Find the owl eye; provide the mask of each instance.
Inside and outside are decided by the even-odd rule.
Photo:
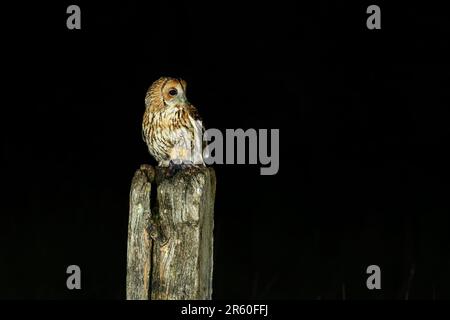
[[[169,91],[169,95],[172,96],[176,96],[178,92],[176,89],[172,89]]]

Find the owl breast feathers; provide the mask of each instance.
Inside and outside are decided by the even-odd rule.
[[[162,77],[152,84],[147,92],[145,99],[145,103],[146,107],[143,120],[143,138],[147,145],[150,153],[158,162],[160,166],[166,167],[172,162],[178,164],[182,163],[186,164],[205,165],[202,157],[203,127],[202,122],[195,107],[189,103],[186,97],[186,82],[181,79]]]

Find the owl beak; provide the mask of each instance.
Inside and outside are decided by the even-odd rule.
[[[183,95],[181,95],[179,99],[180,103],[183,104],[188,104],[188,102],[185,96]]]

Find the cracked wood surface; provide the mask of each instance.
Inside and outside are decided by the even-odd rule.
[[[213,249],[213,218],[216,180],[214,170],[210,168],[203,167],[186,169],[178,172],[172,177],[167,175],[167,169],[144,165],[135,173],[130,192],[130,209],[128,237],[127,272],[127,299],[134,300],[182,300],[211,299],[212,291]]]

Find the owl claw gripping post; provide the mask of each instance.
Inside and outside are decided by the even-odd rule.
[[[150,154],[158,161],[158,165],[162,167],[169,167],[169,173],[177,170],[194,165],[199,165],[204,166],[203,156],[203,135],[204,129],[201,120],[195,107],[188,102],[186,96],[186,82],[181,79],[166,77],[162,77],[154,82],[150,87],[146,94],[145,101],[146,109],[144,114],[142,131],[144,140],[148,147]]]

